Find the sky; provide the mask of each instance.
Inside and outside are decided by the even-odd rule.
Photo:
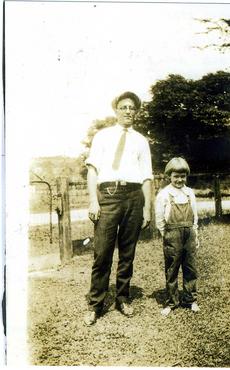
[[[182,74],[185,78],[198,79],[210,72],[221,70],[229,70],[229,56],[210,49],[200,50],[193,46],[206,44],[208,37],[197,33],[205,29],[195,18],[230,18],[230,4],[196,4],[112,3],[42,2],[6,2],[6,45],[5,49],[6,63],[6,141],[9,152],[13,151],[19,141],[23,143],[23,155],[31,157],[62,155],[77,157],[82,149],[81,142],[93,120],[113,115],[111,104],[112,99],[123,91],[131,90],[138,94],[142,100],[150,100],[149,88],[158,80],[166,78],[170,73]]]

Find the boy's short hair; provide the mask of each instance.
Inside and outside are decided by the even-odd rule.
[[[190,174],[190,170],[189,166],[187,162],[184,158],[180,157],[174,157],[168,162],[165,168],[165,174],[169,176],[170,176],[172,172],[177,172],[181,173],[184,172],[188,175]]]

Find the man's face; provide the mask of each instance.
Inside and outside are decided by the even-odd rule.
[[[135,115],[137,111],[135,104],[131,99],[127,98],[120,101],[118,103],[116,110],[117,119],[119,124],[120,124],[124,127],[128,127],[132,125],[134,120]]]
[[[181,173],[177,172],[172,172],[170,177],[171,183],[174,187],[179,189],[183,187],[186,183],[187,178],[187,174],[185,172]]]

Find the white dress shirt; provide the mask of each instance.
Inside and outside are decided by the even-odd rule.
[[[123,131],[123,127],[117,123],[116,125],[102,129],[97,132],[93,140],[89,156],[85,163],[93,166],[96,168],[98,176],[98,183],[118,180],[127,182],[142,183],[147,179],[153,179],[152,170],[151,155],[148,141],[144,136],[136,131],[132,127],[127,129],[125,148],[121,160],[119,168],[115,171],[112,167],[115,153],[119,141]]]
[[[174,201],[178,204],[184,204],[188,202],[188,196],[189,196],[194,216],[194,229],[197,230],[198,226],[198,220],[197,207],[196,202],[195,195],[192,189],[186,186],[184,186],[180,189],[175,188],[172,184],[170,184],[161,190],[160,190],[156,197],[155,209],[156,225],[162,236],[164,233],[166,224],[168,220],[170,212],[171,206],[169,195],[170,193],[173,197]]]

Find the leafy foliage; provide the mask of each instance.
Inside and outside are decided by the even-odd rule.
[[[36,158],[31,162],[30,171],[30,181],[43,180],[47,182],[52,186],[56,186],[56,181],[57,177],[75,177],[79,179],[79,182],[82,178],[81,171],[82,161],[82,157],[74,158],[67,157],[61,156],[55,157],[42,157]]]
[[[92,124],[89,128],[87,132],[87,135],[83,143],[86,147],[86,148],[90,148],[94,136],[100,129],[114,125],[116,121],[116,118],[114,117],[107,117],[104,119],[100,119],[94,120]]]
[[[204,49],[210,47],[217,49],[217,50],[222,52],[226,52],[229,50],[230,46],[230,19],[226,19],[222,18],[217,20],[211,19],[197,19],[206,26],[206,31],[202,33],[209,35],[207,34],[216,33],[217,35],[217,42],[213,42],[209,43],[202,47],[200,47],[200,49]]]
[[[218,72],[214,74],[209,74],[196,81],[186,79],[179,75],[169,75],[167,79],[159,81],[151,87],[152,99],[150,102],[145,102],[134,127],[149,138],[153,160],[153,168],[158,171],[163,171],[166,162],[173,156],[184,156],[193,166],[193,170],[211,170],[217,167],[229,167],[230,156],[223,152],[223,164],[220,157],[213,158],[214,162],[210,163],[208,156],[212,151],[212,157],[215,152],[218,153],[218,149],[217,145],[221,145],[228,153],[230,146],[229,130],[230,118],[230,74],[226,72]],[[202,155],[202,149],[204,144],[208,146],[205,161],[201,161]]]

